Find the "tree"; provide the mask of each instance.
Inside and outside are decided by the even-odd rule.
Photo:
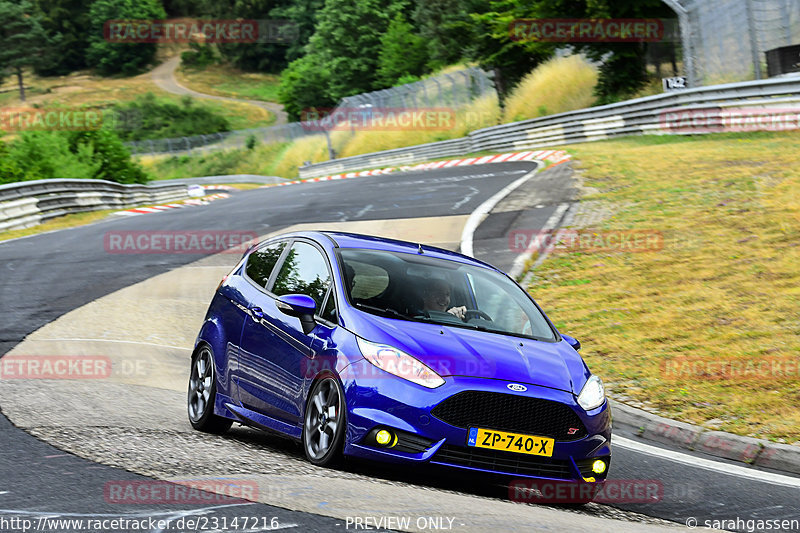
[[[317,62],[325,67],[331,73],[328,94],[331,100],[337,101],[343,97],[371,90],[376,84],[378,61],[376,51],[380,49],[381,36],[387,29],[391,20],[404,7],[405,3],[391,0],[361,0],[357,2],[350,0],[326,0],[325,5],[318,15],[318,22],[307,49],[309,54],[318,56]]]
[[[290,62],[300,58],[304,55],[305,47],[314,31],[317,21],[317,13],[321,10],[324,5],[324,0],[297,0],[280,5],[270,11],[270,16],[280,20],[287,20],[294,24],[295,33],[294,38],[288,44],[285,55],[286,61]]]
[[[328,89],[332,73],[322,64],[318,55],[310,54],[292,62],[282,73],[279,91],[279,101],[284,105],[284,109],[292,120],[301,120],[303,111],[317,107],[332,107],[337,101],[330,96]]]
[[[10,69],[17,77],[20,96],[20,100],[25,101],[25,93],[23,75],[23,68],[28,67],[34,67],[39,64],[49,42],[41,24],[41,19],[32,4],[25,0],[19,3],[0,0],[0,13],[3,13],[3,23],[0,27],[0,70]]]
[[[467,0],[417,0],[416,6],[413,12],[413,20],[422,38],[427,43],[428,67],[432,71],[462,59],[464,49],[470,44],[474,32],[471,23],[468,9],[475,8],[475,2]]]
[[[596,91],[600,105],[628,98],[647,82],[646,57],[646,43],[601,43],[587,43],[577,47],[593,60],[601,62],[599,83]],[[586,17],[597,18],[674,18],[674,12],[661,0],[639,0],[635,2],[617,2],[613,0],[586,0]]]
[[[661,0],[638,0],[634,2],[620,2],[616,0],[490,0],[481,9],[472,12],[472,17],[481,30],[476,45],[472,50],[472,56],[484,65],[496,67],[502,75],[497,80],[506,91],[526,73],[551,55],[556,47],[570,46],[574,49],[601,63],[600,78],[596,92],[598,102],[602,103],[629,97],[646,82],[645,47],[643,43],[586,42],[576,43],[554,43],[524,40],[514,41],[510,38],[509,25],[515,19],[576,18],[603,19],[612,18],[630,19],[637,18],[667,18],[675,15]]]
[[[130,76],[138,73],[155,59],[156,43],[109,42],[105,37],[105,25],[108,21],[119,20],[160,20],[166,18],[166,14],[159,0],[96,0],[92,3],[89,13],[89,45],[86,56],[87,65],[94,68],[102,75],[121,74]]]
[[[466,56],[479,62],[483,68],[494,70],[496,87],[501,96],[509,93],[522,77],[553,55],[554,46],[549,43],[512,40],[508,29],[512,21],[523,18],[537,18],[536,10],[538,0],[531,2],[524,2],[520,0],[489,1],[481,5],[476,4],[475,10],[471,14],[475,32],[473,44],[467,49]]]
[[[89,44],[87,29],[89,25],[89,8],[91,3],[84,0],[35,0],[35,5],[42,17],[42,27],[54,42],[46,52],[40,64],[35,67],[37,74],[48,76],[63,75],[86,67],[86,50]]]
[[[399,12],[391,22],[386,32],[381,38],[380,52],[378,58],[378,80],[380,88],[394,86],[402,77],[413,76],[418,76],[424,73],[428,58],[427,53],[427,43],[423,38],[413,33],[413,28]]]

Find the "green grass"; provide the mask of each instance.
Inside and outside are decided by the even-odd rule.
[[[687,137],[647,136],[569,146],[587,191],[582,200],[603,202],[616,207],[616,214],[599,224],[595,231],[646,230],[662,232],[664,249],[642,253],[607,252],[558,253],[550,256],[535,272],[530,290],[565,333],[577,336],[584,346],[582,352],[591,369],[603,377],[613,395],[654,407],[662,414],[698,424],[719,418],[719,430],[789,442],[800,441],[800,374],[797,369],[800,364],[800,184],[800,132],[732,134]],[[775,361],[794,365],[751,375],[714,371],[714,364],[753,365]],[[668,363],[697,362],[701,371],[681,372],[666,371]]]

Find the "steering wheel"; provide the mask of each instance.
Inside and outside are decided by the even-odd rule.
[[[480,310],[476,309],[467,309],[465,312],[465,320],[469,318],[471,314],[475,317],[484,319],[488,321],[492,321],[492,318],[486,313]]]

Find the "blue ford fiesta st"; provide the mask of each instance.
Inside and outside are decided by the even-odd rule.
[[[605,480],[610,460],[611,416],[602,381],[591,373],[576,350],[581,346],[575,339],[559,333],[528,293],[502,272],[483,262],[446,250],[400,241],[339,232],[300,232],[271,238],[250,249],[217,288],[198,336],[192,358],[188,395],[188,415],[193,428],[218,434],[227,430],[234,421],[299,439],[309,462],[326,466],[344,455],[402,464],[425,463],[515,477],[599,484]]]

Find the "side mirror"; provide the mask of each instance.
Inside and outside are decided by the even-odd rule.
[[[309,296],[301,294],[289,294],[279,297],[276,301],[276,307],[282,312],[288,316],[299,317],[304,334],[309,334],[316,326],[314,319],[314,314],[316,310],[316,302]]]
[[[573,337],[567,335],[561,334],[562,338],[567,341],[570,346],[572,346],[575,351],[579,351],[581,347],[581,343],[576,339]]]

